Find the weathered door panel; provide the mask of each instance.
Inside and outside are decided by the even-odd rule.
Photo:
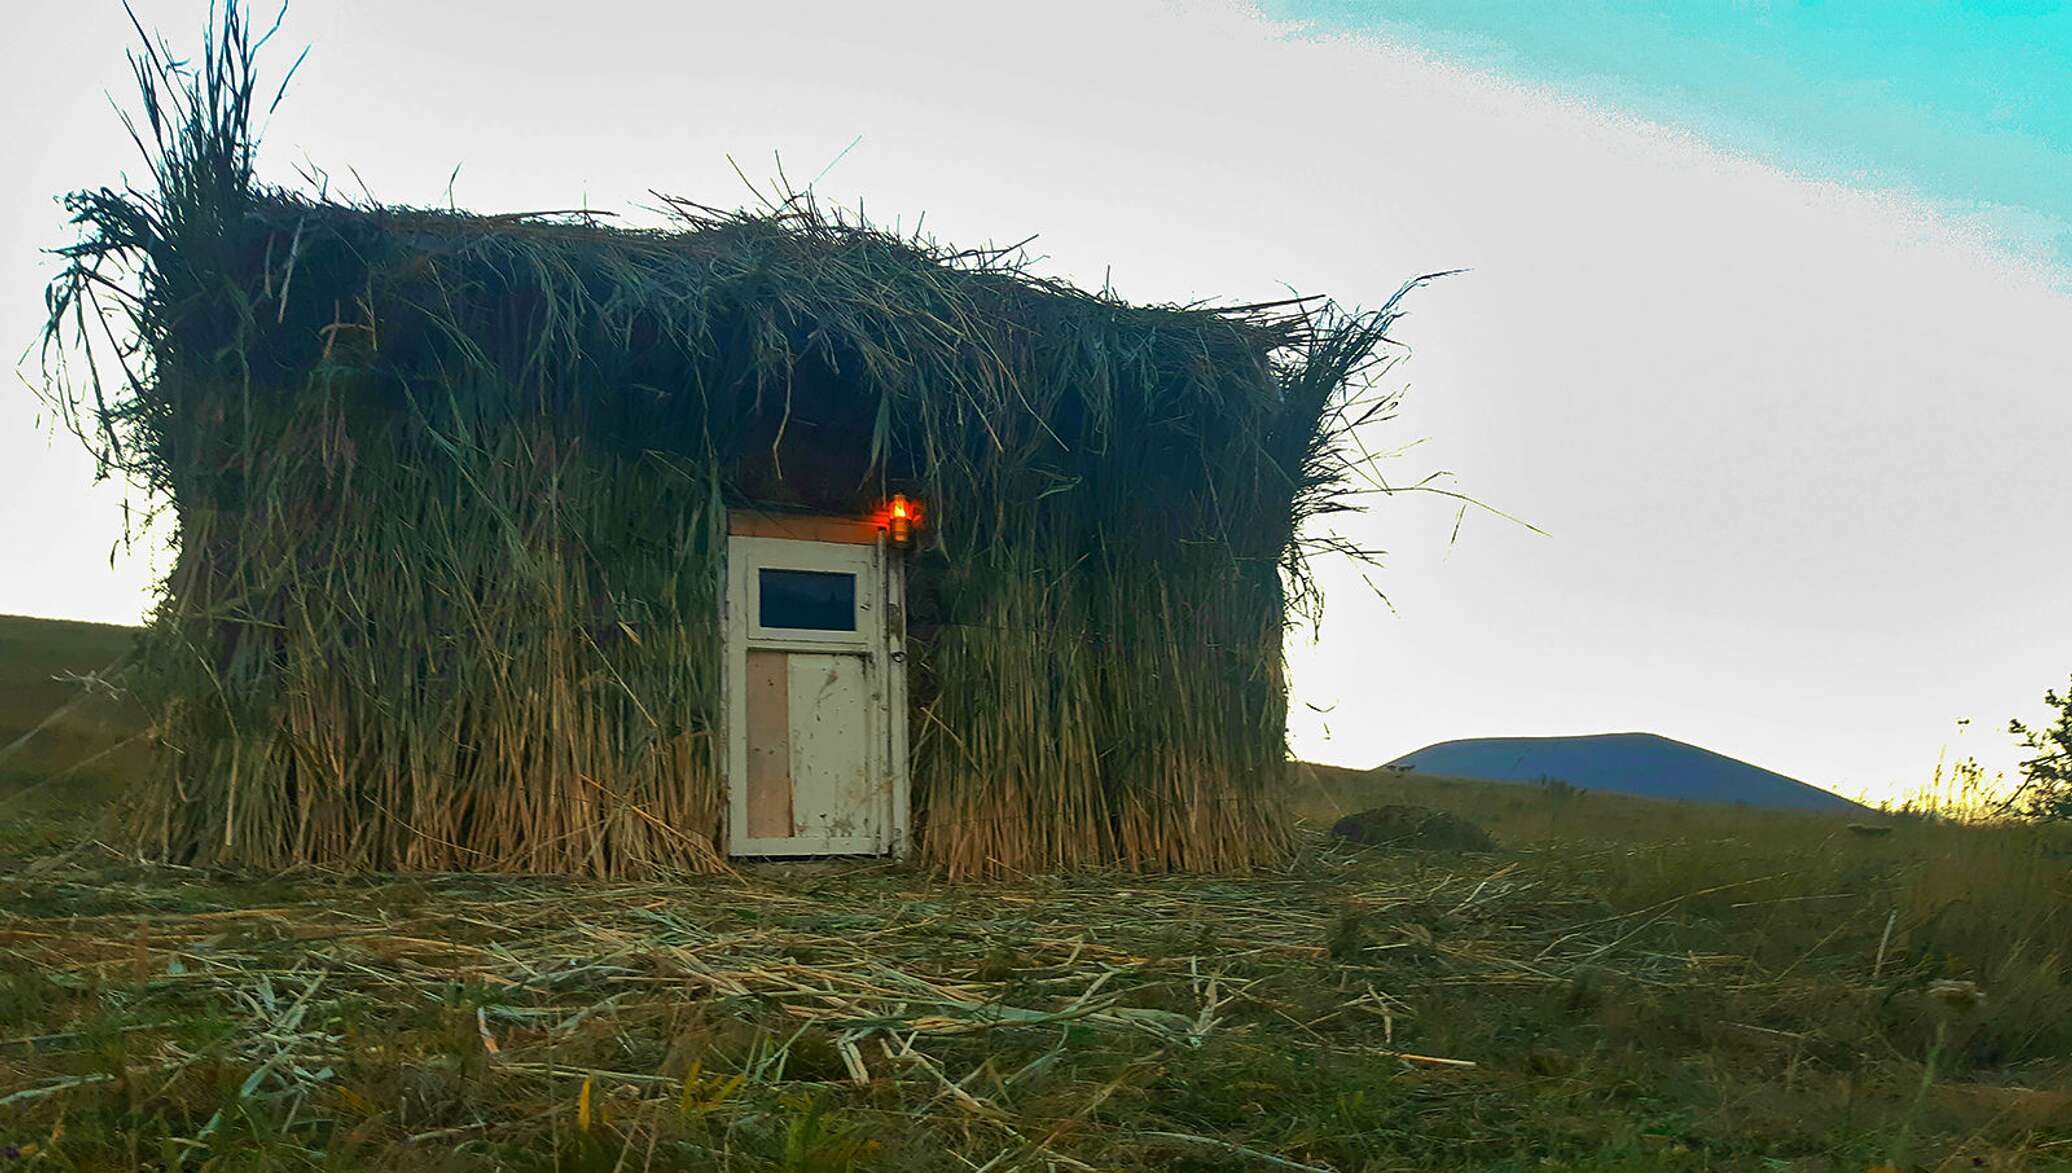
[[[864,656],[796,652],[787,654],[789,669],[789,739],[792,758],[793,836],[833,841],[865,839],[877,844],[889,796],[873,750],[872,734],[881,717],[867,678]]]
[[[746,651],[746,691],[743,699],[746,709],[746,836],[757,839],[782,839],[793,835],[793,787],[790,742],[790,701],[789,654],[781,651],[751,650]]]

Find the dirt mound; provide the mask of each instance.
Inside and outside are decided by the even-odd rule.
[[[1391,804],[1344,816],[1333,827],[1331,833],[1334,837],[1365,845],[1452,851],[1492,851],[1496,845],[1487,832],[1472,822],[1450,813],[1412,805]]]

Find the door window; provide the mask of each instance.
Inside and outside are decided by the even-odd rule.
[[[853,632],[857,630],[856,597],[856,574],[849,573],[767,568],[758,568],[758,594],[757,625],[766,629],[780,629]]]

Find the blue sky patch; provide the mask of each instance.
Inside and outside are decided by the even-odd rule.
[[[1688,0],[1670,4],[1591,0],[1554,4],[1457,0],[1262,0],[1268,17],[1305,24],[1318,33],[1369,33],[1691,132],[1729,151],[1754,156],[1811,177],[1910,194],[1988,232],[2018,253],[2061,266],[2072,265],[2072,8],[2062,3],[1770,3]]]

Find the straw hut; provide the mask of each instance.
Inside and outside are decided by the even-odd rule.
[[[797,194],[739,214],[670,199],[666,227],[628,231],[590,215],[484,215],[351,204],[267,186],[254,179],[251,40],[234,5],[191,72],[147,53],[141,64],[153,185],[73,196],[80,238],[51,294],[52,390],[105,461],[145,483],[173,519],[178,549],[148,634],[139,689],[158,714],[159,767],[139,817],[145,849],[179,863],[630,874],[721,869],[730,855],[911,854],[953,876],[1115,865],[1148,870],[1249,868],[1286,851],[1283,630],[1306,585],[1299,528],[1343,499],[1348,408],[1394,311],[1349,316],[1302,307],[1138,307],[1029,274],[1008,252],[952,250],[827,213]],[[99,324],[112,314],[137,345],[110,348]]]

